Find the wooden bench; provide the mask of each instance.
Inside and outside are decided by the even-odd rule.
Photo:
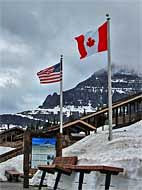
[[[71,166],[76,164],[77,162],[77,157],[75,156],[73,157],[56,157],[54,160],[52,165],[39,165],[38,168],[39,170],[43,171],[42,174],[39,187],[39,190],[41,190],[42,185],[43,187],[43,183],[46,173],[47,172],[53,174],[56,172],[58,172],[57,175],[54,186],[54,190],[56,190],[58,185],[58,183],[62,174],[70,175],[72,173],[72,169],[68,168],[66,168],[66,165]]]
[[[118,172],[123,172],[123,168],[114,167],[110,166],[98,165],[94,166],[92,165],[86,166],[88,165],[66,165],[65,168],[70,169],[73,171],[78,172],[80,172],[79,179],[79,183],[78,190],[82,190],[82,186],[84,177],[84,174],[87,173],[87,174],[91,172],[92,171],[98,171],[102,173],[106,174],[105,185],[105,190],[109,190],[111,179],[111,175],[117,175],[120,173]]]
[[[8,181],[10,181],[14,180],[18,182],[19,180],[19,176],[20,178],[21,173],[20,173],[16,170],[6,170],[5,173],[6,178],[7,176]]]

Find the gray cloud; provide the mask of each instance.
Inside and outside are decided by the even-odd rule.
[[[110,12],[111,18],[111,44],[112,62],[121,65],[128,65],[134,69],[140,71],[142,56],[142,39],[141,35],[142,31],[142,2],[138,0],[119,0],[115,1],[101,0],[103,1],[95,0],[94,1],[80,0],[57,1],[43,0],[38,1],[32,0],[0,0],[0,85],[0,113],[15,112],[36,107],[42,103],[46,96],[55,91],[59,93],[59,84],[44,85],[40,85],[36,73],[40,70],[58,62],[60,58],[60,54],[64,54],[64,89],[66,90],[73,87],[79,82],[87,78],[94,72],[99,69],[107,66],[107,60],[106,53],[96,54],[81,61],[80,61],[74,37],[90,30],[96,30],[99,25],[105,21],[105,14]]]

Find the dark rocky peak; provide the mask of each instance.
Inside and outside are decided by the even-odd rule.
[[[96,107],[99,105],[107,104],[107,94],[108,84],[107,69],[102,69],[94,73],[87,79],[83,81],[78,84],[73,88],[64,92],[63,95],[63,100],[64,106],[70,105],[79,106],[85,106],[89,104],[89,102],[91,103],[92,107]],[[142,77],[138,76],[134,71],[128,70],[121,67],[116,68],[118,67],[113,66],[112,69],[112,85],[113,101],[123,98],[129,95],[130,94],[137,93],[142,91]],[[59,95],[55,93],[53,95],[49,95],[43,103],[44,104],[40,107],[43,108],[53,108],[58,105],[59,105]]]

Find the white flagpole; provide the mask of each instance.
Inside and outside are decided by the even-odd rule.
[[[106,14],[107,22],[107,38],[108,54],[108,108],[109,112],[108,110],[109,114],[109,136],[108,138],[111,142],[112,138],[112,91],[111,76],[111,60],[110,45],[110,19],[109,14]]]
[[[63,60],[63,55],[61,55],[60,62],[60,70],[62,77],[62,78],[60,82],[60,134],[63,134],[63,62],[62,64]]]

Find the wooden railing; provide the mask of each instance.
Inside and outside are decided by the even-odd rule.
[[[3,154],[0,155],[0,163],[1,163],[8,160],[9,159],[10,159],[19,155],[23,154],[23,146],[20,147],[15,149],[7,152]]]
[[[21,148],[19,147],[23,146],[23,141],[19,140],[21,141],[11,142],[6,142],[0,143],[0,146],[8,147],[15,148]]]

